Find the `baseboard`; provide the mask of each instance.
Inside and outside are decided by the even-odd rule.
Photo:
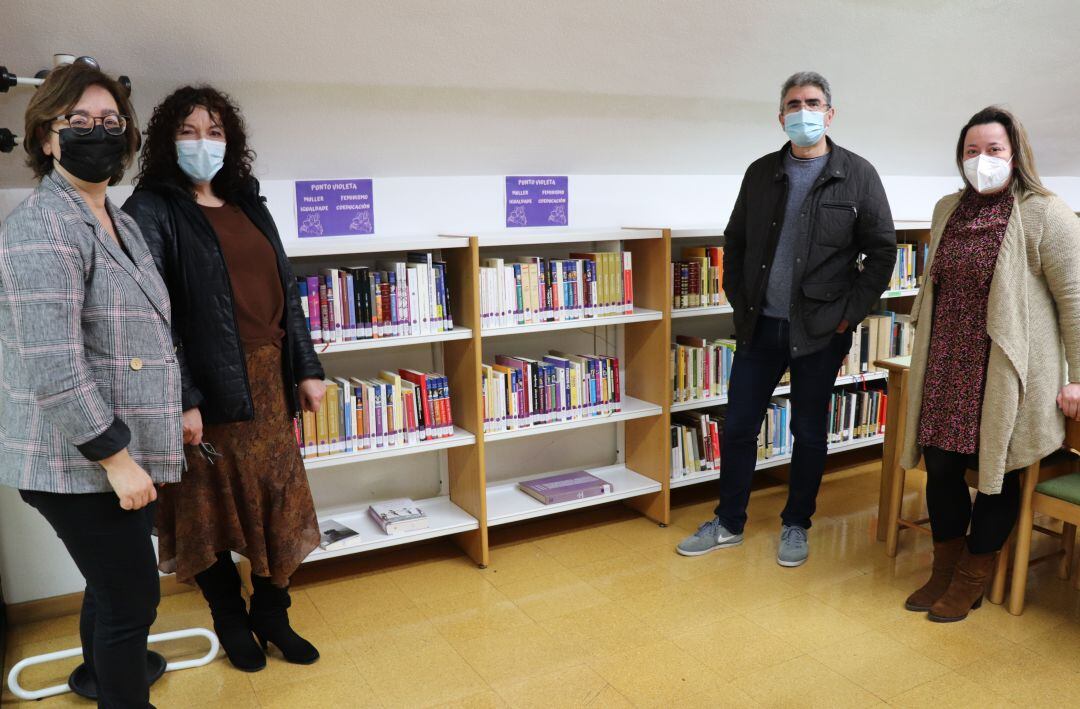
[[[8,604],[7,609],[8,622],[13,626],[80,613],[84,593],[80,592],[19,603]],[[161,576],[160,584],[162,596],[193,591],[193,586],[178,582],[175,576]]]

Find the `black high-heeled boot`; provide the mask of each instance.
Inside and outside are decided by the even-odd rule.
[[[266,667],[266,656],[253,637],[251,623],[241,591],[241,582],[239,574],[229,554],[218,554],[218,560],[208,569],[196,575],[195,579],[210,607],[214,624],[214,629],[229,660],[234,667],[246,672],[256,672]]]
[[[269,578],[252,575],[254,591],[251,601],[251,611],[250,615],[253,631],[265,651],[271,642],[280,650],[287,661],[296,664],[312,664],[320,658],[318,650],[309,642],[297,634],[290,626],[287,610],[292,604],[287,587],[283,589],[272,584]]]

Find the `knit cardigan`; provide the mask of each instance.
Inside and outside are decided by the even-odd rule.
[[[1065,419],[1055,401],[1065,382],[1080,382],[1080,221],[1061,198],[1028,193],[1016,199],[994,269],[987,308],[987,329],[991,343],[980,423],[979,446],[979,491],[989,494],[1000,493],[1004,474],[1036,462],[1061,447],[1065,434]],[[923,455],[917,441],[934,308],[934,292],[929,277],[938,245],[948,220],[960,202],[960,192],[940,199],[933,212],[926,282],[912,305],[912,324],[916,326],[909,378],[909,394],[901,466],[914,469]]]

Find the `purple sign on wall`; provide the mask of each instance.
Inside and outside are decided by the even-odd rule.
[[[295,181],[298,237],[302,238],[374,234],[374,214],[372,184],[371,178],[349,180]]]
[[[568,176],[506,176],[506,227],[511,228],[521,227],[568,226]]]

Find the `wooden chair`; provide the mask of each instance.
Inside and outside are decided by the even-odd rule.
[[[889,478],[885,494],[884,507],[878,514],[884,514],[886,527],[886,553],[891,558],[895,558],[898,550],[899,532],[903,529],[910,529],[930,535],[929,518],[907,519],[901,517],[904,490],[907,470],[897,465]],[[1010,548],[1008,542],[999,555],[994,571],[988,598],[992,603],[1000,604],[1004,601]],[[968,486],[973,489],[978,487],[978,471],[969,470],[965,475]],[[915,470],[925,470],[924,463],[921,458]]]
[[[1066,447],[1070,453],[1055,454],[1057,461],[1047,460],[1029,467],[1024,474],[1020,513],[1015,532],[1015,553],[1008,610],[1015,616],[1023,613],[1029,565],[1060,557],[1058,572],[1059,578],[1068,579],[1071,573],[1077,529],[1080,524],[1080,472],[1076,472],[1076,455],[1080,455],[1080,422],[1069,420],[1068,425]],[[1055,552],[1031,559],[1032,531],[1038,531],[1059,539],[1061,544]],[[1064,522],[1060,533],[1035,524],[1035,514],[1041,514]],[[1080,573],[1073,583],[1080,590]]]

